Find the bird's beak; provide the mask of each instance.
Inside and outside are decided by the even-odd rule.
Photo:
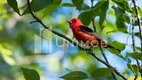
[[[71,24],[71,21],[66,21],[70,24]]]

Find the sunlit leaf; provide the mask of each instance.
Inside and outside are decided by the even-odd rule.
[[[1,32],[3,28],[1,24],[0,26],[0,30]]]
[[[12,56],[12,51],[3,47],[4,46],[0,44],[0,55],[3,57],[4,61],[8,63],[9,65],[14,66],[16,63],[13,57]]]
[[[99,68],[95,70],[93,74],[93,77],[98,78],[104,77],[110,75],[114,70],[114,68]]]
[[[129,25],[130,21],[130,18],[126,13],[122,15],[124,21],[128,23]]]
[[[139,10],[141,20],[142,18],[142,8],[138,8]]]
[[[14,11],[18,13],[20,16],[20,10],[19,12],[17,1],[15,0],[7,0],[7,4],[8,3],[10,7],[12,7]]]
[[[118,56],[123,59],[127,61],[125,58],[122,58],[124,57],[120,55],[120,51],[124,50],[125,48],[125,44],[122,43],[117,41],[115,41],[110,44],[110,45],[114,47],[115,48],[110,48],[106,49],[108,50],[112,53],[117,55]]]
[[[3,12],[6,10],[2,7],[0,7],[0,14],[3,14]],[[0,16],[1,16],[2,15],[0,15]]]
[[[25,79],[28,80],[40,80],[40,77],[37,71],[33,69],[21,68]]]
[[[134,52],[136,53],[127,53],[127,56],[129,56],[135,59],[142,60],[142,54],[138,52]]]
[[[79,71],[74,71],[72,72],[71,72],[65,75],[60,77],[61,78],[68,80],[80,80],[88,78],[87,74],[83,72]]]
[[[3,4],[7,1],[4,0],[0,0],[0,4]]]
[[[110,45],[116,48],[116,49],[123,50],[125,49],[125,46],[126,44],[116,41],[115,41],[110,44]]]
[[[131,77],[127,80],[134,80],[135,78],[136,77]],[[137,80],[141,80],[141,77],[138,77]]]
[[[2,56],[5,62],[6,61],[9,65],[14,66],[16,63],[14,59],[15,58],[10,57],[12,56],[5,55],[3,54]]]
[[[102,33],[104,36],[110,35],[110,33],[117,32],[118,31],[114,24],[113,24],[110,22],[106,22],[106,26],[103,28]]]

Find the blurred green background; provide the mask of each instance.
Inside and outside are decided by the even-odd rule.
[[[95,69],[99,67],[105,67],[104,65],[100,63],[91,56],[86,54],[85,52],[81,51],[76,47],[69,44],[69,42],[53,34],[47,30],[43,28],[40,24],[35,22],[30,24],[30,22],[35,21],[30,14],[24,15],[25,16],[20,16],[16,13],[14,12],[12,8],[8,5],[6,0],[0,0],[0,80],[25,80],[21,70],[21,67],[30,68],[37,70],[39,72],[41,80],[60,80],[60,78],[59,77],[71,71],[82,71],[88,74],[94,80],[94,79],[99,80],[112,80],[112,79],[111,75],[106,77],[97,79],[92,76],[94,72]],[[65,21],[70,20],[74,17],[78,17],[81,12],[82,11],[78,11],[75,7],[68,7],[61,5],[64,3],[70,3],[73,1],[69,0],[62,0],[60,6],[57,4],[51,5],[46,8],[36,12],[36,14],[44,23],[48,25],[53,29],[66,35],[75,41],[75,40],[67,22]],[[125,52],[132,52],[132,48],[128,45],[132,44],[131,38],[128,33],[116,32],[112,33],[108,33],[108,32],[117,30],[115,26],[115,19],[116,21],[115,15],[115,11],[111,8],[108,9],[106,19],[107,19],[106,26],[103,30],[100,29],[99,24],[99,19],[100,18],[96,17],[95,22],[99,35],[105,39],[110,43],[114,41],[118,41],[127,44],[125,50],[121,51],[122,56],[126,58]],[[110,53],[108,50],[104,49],[104,51],[111,65],[115,67],[118,71],[122,73],[126,76],[130,78],[134,76],[131,75],[133,75],[131,71],[127,68],[127,59],[126,61],[119,57],[114,54]],[[26,8],[26,0],[17,0],[18,2],[18,6],[20,10],[20,12],[23,12]],[[103,59],[99,50],[99,48],[94,48],[96,55]],[[140,41],[138,37],[136,37],[136,46],[140,48]],[[84,4],[85,3],[90,6],[91,4],[90,0],[84,0]],[[141,6],[141,0],[137,0],[139,6]],[[130,58],[132,64],[137,62],[133,61],[135,60]],[[137,33],[138,29],[137,25],[135,30]],[[98,2],[99,1],[95,0],[94,4]],[[129,27],[126,31],[130,32]],[[92,28],[92,25],[90,24],[90,28]],[[130,26],[129,24],[126,26]]]

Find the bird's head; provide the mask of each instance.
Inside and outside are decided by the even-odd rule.
[[[83,25],[81,21],[77,18],[73,18],[71,21],[67,21],[69,24],[71,28],[81,26],[79,25]]]

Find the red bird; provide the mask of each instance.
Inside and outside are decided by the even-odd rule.
[[[74,18],[70,21],[66,21],[69,23],[70,27],[72,30],[74,36],[77,40],[79,42],[84,44],[88,46],[100,46],[104,48],[114,48],[115,50],[115,48],[107,44],[107,42],[106,42],[96,34],[93,30],[82,24],[82,23],[78,18]]]

